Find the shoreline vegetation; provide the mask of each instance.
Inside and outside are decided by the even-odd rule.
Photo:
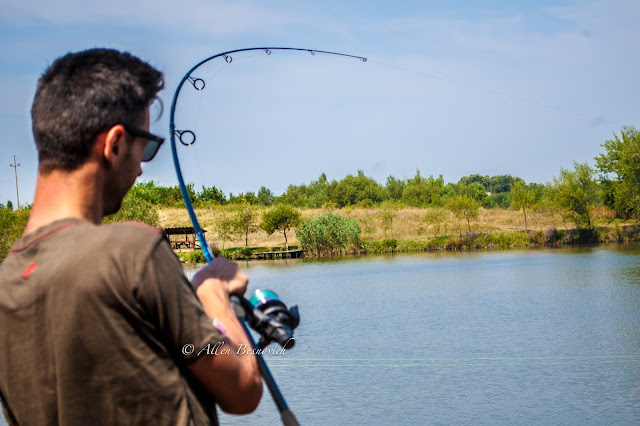
[[[586,245],[640,241],[640,227],[632,221],[616,218],[614,211],[601,207],[594,210],[592,228],[574,228],[559,211],[545,208],[534,209],[529,213],[528,230],[524,230],[523,213],[505,209],[481,209],[477,219],[471,222],[472,231],[468,231],[467,222],[442,208],[407,208],[396,210],[392,226],[390,226],[384,208],[372,208],[353,207],[344,209],[309,209],[301,211],[303,221],[328,215],[354,219],[360,230],[359,238],[328,241],[326,247],[303,245],[294,231],[289,237],[289,249],[306,249],[306,257],[324,257],[352,255],[471,250],[486,250],[533,247],[559,247],[567,245]],[[245,246],[245,237],[232,237],[222,245],[222,241],[216,240],[217,234],[207,236],[215,255],[235,260],[254,260],[257,252],[285,250],[283,234],[268,236],[256,229],[248,235],[250,246]],[[219,207],[210,209],[197,209],[196,213],[204,229],[212,229],[216,220],[232,215],[231,210]],[[176,227],[190,225],[188,215],[184,209],[171,208],[159,210],[161,221]],[[201,250],[177,251],[178,256],[184,263],[205,263],[204,256]],[[433,216],[441,218],[440,222],[429,221]]]
[[[475,174],[463,177],[456,183],[445,183],[442,176],[423,177],[418,169],[414,177],[400,179],[389,175],[384,186],[358,169],[356,176],[349,174],[340,180],[329,181],[324,173],[308,184],[291,185],[278,197],[263,185],[258,191],[227,195],[213,185],[197,191],[193,182],[187,185],[186,190],[209,243],[214,243],[213,252],[232,259],[250,258],[258,251],[277,251],[294,248],[305,250],[308,256],[448,250],[483,249],[638,241],[640,210],[640,131],[627,126],[601,145],[606,151],[595,158],[595,165],[575,162],[572,169],[563,169],[548,183],[527,183],[521,178],[508,175],[486,176]],[[164,187],[153,181],[143,181],[135,184],[124,198],[119,212],[104,219],[104,223],[119,221],[140,221],[163,229],[191,226],[179,186]],[[8,201],[6,207],[0,204],[0,260],[4,258],[15,241],[22,233],[28,219],[30,206],[15,211]],[[202,250],[177,253],[184,262],[204,262]]]

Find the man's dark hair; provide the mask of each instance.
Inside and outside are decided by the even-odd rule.
[[[44,73],[39,81],[31,112],[33,132],[39,156],[40,171],[45,173],[57,169],[68,171],[75,170],[87,161],[97,136],[116,124],[140,125],[144,120],[146,111],[164,85],[162,73],[129,53],[108,49],[91,49],[76,53],[70,53],[56,60]]]

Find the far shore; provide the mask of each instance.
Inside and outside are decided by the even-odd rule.
[[[332,253],[317,253],[307,252],[305,256],[325,256],[351,254],[408,252],[448,250],[467,250],[500,249],[516,247],[535,247],[634,241],[638,241],[638,226],[632,221],[615,218],[613,212],[602,208],[594,210],[594,224],[592,229],[577,229],[560,212],[548,209],[536,209],[528,212],[526,230],[524,224],[524,216],[521,211],[501,209],[481,209],[478,219],[467,222],[459,219],[446,209],[428,208],[406,208],[397,211],[391,223],[383,221],[381,208],[358,208],[332,209],[334,213],[357,219],[361,229],[361,245],[358,249],[336,250]],[[225,218],[228,213],[224,209],[196,211],[209,243],[221,255],[235,259],[255,259],[255,252],[284,250],[284,236],[280,234],[266,235],[262,230],[248,234],[248,247],[245,247],[245,236],[235,236],[226,241],[221,241],[215,231],[214,222]],[[185,209],[161,208],[159,212],[161,225],[164,229],[170,227],[191,226]],[[325,213],[326,209],[305,209],[301,211],[304,220]],[[200,261],[195,251],[187,251],[179,254],[183,261]],[[301,248],[293,230],[288,233],[289,249]],[[429,223],[429,215],[439,209],[445,220],[439,223]]]

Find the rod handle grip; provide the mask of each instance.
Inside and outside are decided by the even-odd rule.
[[[299,426],[299,424],[295,416],[292,411],[288,410],[285,410],[281,412],[281,416],[282,424],[285,426]]]

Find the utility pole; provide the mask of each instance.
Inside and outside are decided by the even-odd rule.
[[[15,179],[16,185],[17,206],[18,210],[20,206],[19,199],[18,183],[17,176],[17,167],[21,166],[20,165],[19,163],[16,163],[16,158],[14,154],[14,163],[9,166],[14,168]]]

